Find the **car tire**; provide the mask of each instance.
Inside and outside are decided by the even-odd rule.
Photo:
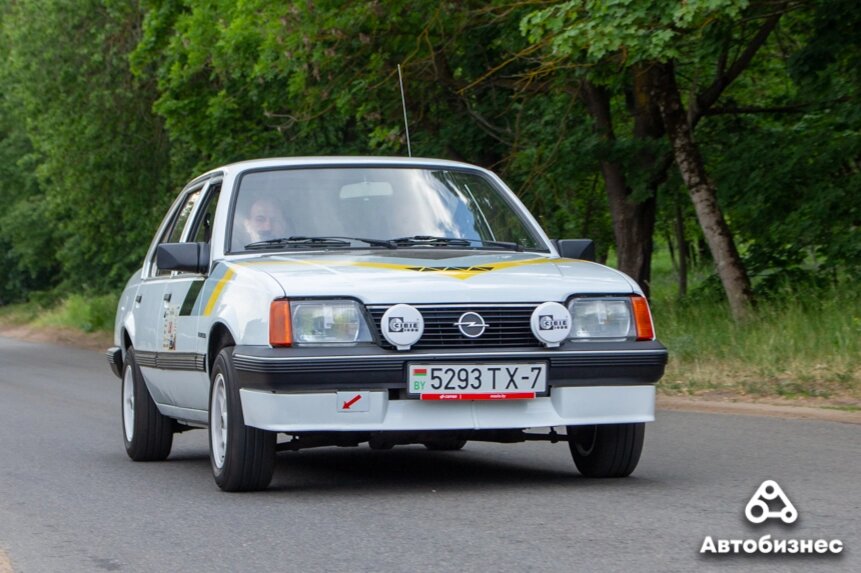
[[[625,477],[631,474],[638,464],[643,447],[645,423],[631,423],[582,426],[568,426],[567,431],[569,438],[568,444],[576,467],[583,476],[593,478],[606,478]]]
[[[160,413],[147,388],[140,369],[136,361],[134,349],[130,347],[126,354],[121,389],[123,437],[126,452],[133,461],[160,461],[166,459],[170,453],[172,446],[174,420]]]
[[[455,438],[443,438],[431,441],[423,442],[423,444],[429,451],[458,451],[464,448],[468,440],[466,440]]]
[[[233,365],[233,348],[229,347],[222,350],[215,359],[211,372],[211,385],[209,405],[209,445],[211,465],[216,484],[224,491],[254,491],[267,489],[274,472],[277,434],[245,425],[241,405],[239,389]]]
[[[371,436],[368,441],[369,449],[377,451],[386,451],[394,449],[395,443],[380,436]]]

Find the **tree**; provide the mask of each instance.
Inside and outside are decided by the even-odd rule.
[[[175,171],[193,172],[225,162],[260,156],[316,154],[407,154],[396,65],[403,67],[414,154],[463,160],[501,171],[554,236],[594,235],[607,251],[606,212],[594,183],[594,160],[586,155],[570,160],[581,139],[592,137],[587,130],[569,124],[568,118],[578,113],[563,94],[526,94],[504,78],[487,83],[488,70],[503,68],[514,74],[528,64],[512,57],[527,44],[517,30],[523,9],[500,17],[483,2],[442,3],[431,1],[285,3],[225,0],[212,4],[178,1],[149,1],[143,38],[133,57],[134,68],[141,78],[156,78],[160,94],[154,109],[164,118],[173,143]],[[570,200],[571,184],[581,192],[576,202]]]
[[[602,165],[622,259],[623,254],[637,278],[644,276],[638,261],[649,258],[632,256],[624,235],[632,232],[638,235],[634,249],[651,249],[651,234],[654,228],[654,208],[648,204],[673,160],[682,168],[681,172],[695,205],[734,316],[743,320],[752,301],[750,282],[716,198],[714,185],[710,182],[692,133],[693,127],[751,61],[787,8],[785,3],[764,2],[750,5],[728,0],[669,3],[651,0],[634,3],[583,0],[566,2],[534,11],[523,20],[523,29],[535,43],[548,43],[551,47],[548,57],[556,66],[561,61],[578,64],[581,90],[599,133],[611,142],[615,137],[611,116],[611,93],[631,92],[634,139],[656,139],[666,134],[672,154],[656,156],[649,145],[640,145],[638,166],[648,165],[650,157],[656,158],[637,179],[647,182],[646,207],[632,207],[633,190],[623,169],[609,160]],[[676,75],[680,64],[696,79],[709,67],[717,70],[712,81],[699,94],[695,80],[686,87],[695,93],[689,110],[684,109]],[[745,33],[748,20],[762,21],[753,35]],[[736,48],[739,55],[730,62],[729,56]],[[640,222],[640,226],[629,223],[631,215]]]
[[[38,2],[9,2],[2,13],[3,44],[8,54],[1,73],[9,110],[16,110],[18,124],[23,125],[36,160],[35,172],[45,200],[36,207],[45,218],[31,227],[30,234],[38,237],[47,227],[58,240],[46,243],[37,255],[61,264],[63,282],[74,290],[103,290],[123,284],[132,270],[139,265],[154,228],[154,213],[162,213],[172,194],[167,192],[167,148],[160,120],[150,112],[155,93],[153,84],[132,78],[127,57],[139,40],[142,15],[136,4],[120,0],[45,0]]]

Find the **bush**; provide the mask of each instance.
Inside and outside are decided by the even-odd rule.
[[[75,294],[69,297],[54,307],[47,310],[36,319],[35,324],[39,326],[56,326],[76,328],[86,332],[109,331],[113,329],[118,297],[113,294],[93,296],[87,296]]]

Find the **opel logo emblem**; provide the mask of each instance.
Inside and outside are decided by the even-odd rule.
[[[463,335],[469,338],[476,338],[482,335],[485,331],[488,325],[480,315],[474,312],[466,312],[460,316],[459,320],[455,324]]]

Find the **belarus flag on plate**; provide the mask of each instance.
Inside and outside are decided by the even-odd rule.
[[[415,368],[413,371],[413,375],[416,376],[426,376],[427,374],[427,369],[425,368]]]

